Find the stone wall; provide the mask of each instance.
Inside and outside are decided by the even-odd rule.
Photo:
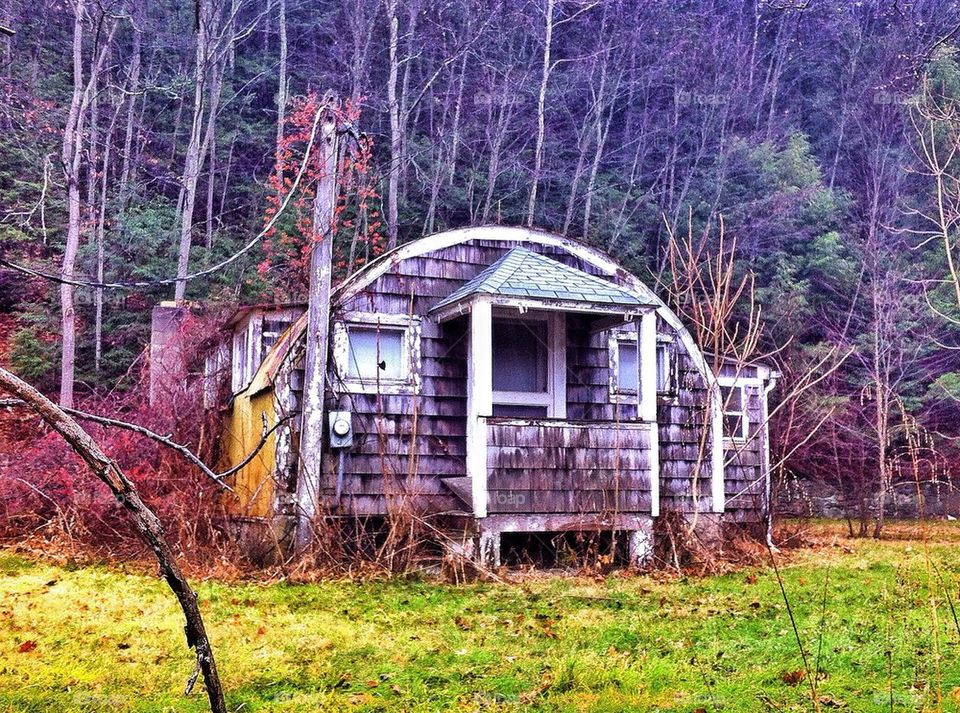
[[[775,495],[775,512],[781,517],[812,517],[841,518],[848,514],[856,518],[860,512],[860,503],[854,498],[845,496],[837,487],[826,483],[795,479],[780,484]],[[926,482],[919,485],[909,481],[895,484],[892,490],[885,499],[885,512],[888,517],[901,518],[938,517],[960,517],[960,486],[947,482]],[[878,512],[878,497],[873,495],[868,497],[865,504],[872,516]]]

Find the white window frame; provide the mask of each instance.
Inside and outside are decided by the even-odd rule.
[[[721,422],[723,426],[723,438],[725,442],[743,443],[749,439],[749,427],[750,421],[748,413],[748,396],[747,387],[751,383],[740,379],[720,377],[716,380],[719,387],[739,389],[741,410],[730,410],[721,390],[720,396],[721,400]],[[727,435],[724,422],[727,415],[739,415],[741,419],[740,433],[735,435]]]
[[[338,379],[344,390],[349,393],[382,394],[416,394],[420,392],[421,343],[422,321],[420,316],[386,314],[362,312],[349,312],[333,324],[333,357]],[[402,333],[401,377],[380,377],[376,379],[365,379],[351,374],[349,367],[349,328],[359,328]]]
[[[248,387],[252,380],[253,375],[250,368],[251,363],[250,358],[251,323],[247,322],[242,328],[235,331],[233,335],[232,344],[231,377],[231,390],[233,394],[238,394]]]
[[[266,356],[263,346],[263,328],[265,320],[286,322],[284,329],[277,335],[278,339],[286,329],[298,319],[302,312],[293,308],[284,309],[258,309],[252,311],[234,325],[231,368],[231,392],[236,395],[249,387]]]
[[[625,329],[612,330],[608,340],[610,377],[609,382],[609,391],[611,403],[635,403],[638,395],[637,390],[624,390],[619,387],[619,362],[620,344],[625,343],[637,344],[637,332]],[[674,341],[671,336],[657,334],[656,351],[657,368],[659,368],[659,353],[664,353],[667,383],[662,390],[659,381],[659,372],[655,372],[657,381],[656,388],[658,398],[670,400],[677,398],[679,388],[673,372],[673,361],[675,357],[672,346]],[[642,368],[639,359],[640,355],[638,346],[638,371]]]
[[[535,392],[521,392],[492,390],[492,406],[540,406],[546,408],[546,418],[566,418],[567,399],[566,388],[566,315],[561,312],[530,310],[520,314],[514,310],[494,308],[492,318],[494,324],[498,321],[529,322],[546,322],[547,330],[546,361],[547,372],[546,377],[547,390],[541,393]],[[494,357],[491,343],[490,359],[491,365]]]
[[[674,345],[675,341],[672,335],[666,334],[658,334],[656,346],[657,372],[657,397],[669,403],[676,401],[680,395],[679,372],[675,363],[677,356]],[[659,363],[661,351],[665,358],[666,383],[662,389],[659,380]]]
[[[640,378],[641,353],[636,329],[622,328],[613,330],[609,333],[608,340],[609,366],[609,395],[612,403],[622,403],[635,404],[639,402],[641,385]],[[637,361],[638,369],[637,380],[638,388],[625,390],[620,388],[619,379],[620,343],[629,343],[635,345],[637,349]]]
[[[608,338],[609,370],[609,398],[612,403],[637,405],[637,419],[644,422],[655,422],[658,396],[657,389],[656,355],[658,340],[656,329],[657,316],[655,310],[643,314],[637,324],[630,328],[619,328],[610,330]],[[619,350],[621,342],[633,342],[637,343],[638,361],[638,390],[621,390],[619,386]]]

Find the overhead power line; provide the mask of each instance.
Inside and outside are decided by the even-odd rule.
[[[238,251],[216,264],[202,270],[180,277],[169,277],[152,280],[123,282],[99,282],[75,278],[42,271],[19,264],[0,257],[0,265],[29,276],[41,278],[60,284],[89,288],[134,290],[174,284],[180,282],[185,282],[213,274],[234,262],[254,248],[271,230],[290,203],[306,171],[320,121],[324,114],[331,109],[329,103],[323,103],[315,114],[308,141],[304,154],[304,159],[288,192],[279,208],[270,218],[262,230]],[[348,127],[347,134],[352,131]]]

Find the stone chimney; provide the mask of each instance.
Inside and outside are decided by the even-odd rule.
[[[163,301],[152,309],[151,338],[149,356],[149,396],[151,406],[157,407],[164,403],[169,403],[175,395],[183,390],[186,380],[186,356],[184,352],[185,347],[181,328],[185,319],[189,314],[189,308],[170,301]]]

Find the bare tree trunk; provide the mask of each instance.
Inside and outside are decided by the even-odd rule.
[[[136,118],[133,144],[132,167],[132,177],[136,175],[136,167],[141,165],[141,157],[145,148],[147,143],[142,128],[144,125],[144,118],[146,114],[148,93],[143,85],[140,90],[139,107]],[[148,77],[156,76],[154,70],[156,58],[151,55],[149,63],[146,68],[146,73]],[[141,75],[144,73],[141,69]]]
[[[202,171],[206,150],[212,140],[221,84],[221,79],[225,64],[222,54],[222,43],[232,39],[224,28],[216,26],[216,21],[220,14],[214,4],[220,0],[198,0],[198,20],[193,114],[190,135],[185,156],[182,189],[183,201],[180,207],[181,223],[175,299],[178,303],[184,302],[192,241],[194,213],[199,176]],[[205,90],[209,86],[209,109],[205,108]]]
[[[212,713],[226,713],[226,707],[212,647],[206,631],[196,596],[182,572],[168,543],[161,522],[142,500],[134,484],[121,470],[118,465],[103,452],[95,441],[67,414],[34,388],[0,367],[0,387],[26,403],[54,430],[61,435],[101,481],[107,485],[118,502],[126,509],[141,535],[156,556],[162,575],[177,598],[186,620],[185,630],[188,646],[196,652],[198,670],[202,671],[210,707]]]
[[[93,62],[91,62],[91,75],[89,80],[91,88],[89,106],[89,128],[87,138],[87,166],[86,177],[87,181],[86,196],[87,224],[88,230],[92,231],[96,223],[97,209],[97,174],[99,143],[99,89],[99,78],[93,70]]]
[[[227,191],[230,181],[235,146],[238,132],[234,131],[231,137],[230,147],[227,154],[227,160],[222,185],[219,208],[221,215],[225,210]]]
[[[81,105],[83,89],[83,74],[82,59],[84,0],[77,0],[75,7],[72,59],[73,63],[73,87],[70,107],[64,132],[62,151],[62,160],[67,190],[68,218],[67,233],[61,270],[61,278],[73,279],[80,236],[81,208],[80,204],[79,183],[81,124]],[[74,382],[76,339],[76,324],[74,300],[74,286],[62,283],[60,287],[62,346],[59,404],[66,407],[72,407],[74,402]]]
[[[542,173],[543,149],[545,138],[545,107],[548,84],[552,66],[551,59],[555,0],[546,0],[545,27],[545,38],[543,56],[541,81],[538,97],[537,120],[537,133],[534,157],[534,166],[528,203],[526,222],[528,226],[532,226],[534,222],[538,188]]]
[[[218,118],[224,73],[227,65],[233,68],[234,34],[236,15],[238,8],[238,0],[231,0],[226,28],[220,32],[217,42],[212,42],[211,49],[214,56],[210,80],[210,90],[208,99],[207,124],[202,147],[203,154],[209,156],[206,215],[206,226],[205,247],[209,252],[213,246],[214,212],[214,193],[216,178],[216,123]],[[227,46],[229,62],[224,61],[222,46],[225,41]]]
[[[403,62],[403,74],[398,95],[399,121],[399,158],[398,203],[406,195],[408,171],[407,150],[407,129],[410,123],[412,111],[417,111],[413,118],[416,124],[422,102],[416,102],[414,106],[410,105],[410,90],[411,74],[416,60],[419,56],[419,51],[417,34],[418,4],[413,0],[405,0],[407,7],[407,25],[404,33],[407,37],[406,52]],[[422,88],[423,96],[432,82]]]
[[[614,97],[607,108],[606,120],[604,122],[604,103],[606,95],[607,63],[605,59],[594,125],[594,138],[595,150],[586,189],[582,234],[583,239],[587,240],[591,219],[593,198],[596,187],[600,164],[614,114],[615,98],[620,82],[618,77],[613,91]]]
[[[396,246],[398,239],[398,205],[402,142],[401,133],[400,110],[398,95],[398,81],[399,61],[398,56],[399,34],[399,18],[397,12],[397,0],[386,0],[386,7],[389,26],[389,57],[388,100],[391,136],[390,135],[391,155],[388,173],[388,190],[387,215],[388,247]]]
[[[878,498],[874,537],[879,539],[885,522],[885,503],[891,480],[890,468],[887,459],[889,432],[889,382],[883,360],[882,353],[886,336],[882,327],[883,315],[882,297],[874,276],[872,294],[873,307],[875,312],[872,326],[873,354],[872,362],[875,397],[875,426],[878,442],[878,469],[879,481],[877,491]]]
[[[64,131],[61,155],[67,191],[68,219],[66,238],[60,276],[63,281],[60,286],[62,343],[60,392],[59,399],[62,406],[72,407],[74,399],[74,379],[76,356],[76,318],[74,300],[74,287],[67,282],[75,278],[76,257],[79,249],[81,221],[80,178],[84,115],[91,100],[94,79],[100,71],[113,38],[117,23],[111,21],[106,37],[95,51],[91,63],[91,78],[85,85],[83,81],[83,21],[85,10],[84,0],[77,0],[75,7],[72,56],[73,66],[73,88],[70,107]]]
[[[6,108],[12,106],[13,76],[13,38],[0,32],[0,41],[3,45],[2,76],[6,79],[4,83],[4,104]],[[0,25],[10,27],[13,23],[13,0],[5,0],[0,18]],[[12,116],[6,110],[3,115],[5,130],[13,132]]]
[[[448,181],[450,185],[453,185],[459,153],[460,143],[461,123],[467,62],[468,53],[464,53],[463,59],[461,65],[458,89],[453,121],[453,127],[451,135],[451,149],[449,161],[449,172]]]
[[[202,160],[201,142],[202,138],[204,81],[206,76],[207,51],[209,24],[211,20],[210,0],[199,0],[199,25],[197,35],[194,105],[190,136],[186,151],[181,192],[182,200],[179,208],[181,220],[177,274],[178,280],[175,287],[175,301],[180,304],[184,301],[186,289],[186,277],[188,273],[190,252],[192,240],[193,220],[197,187]]]
[[[106,212],[108,197],[108,179],[114,133],[123,105],[122,97],[117,102],[105,138],[102,163],[99,210],[97,219],[95,236],[97,260],[96,267],[97,283],[103,283],[105,274],[105,244]],[[94,289],[95,307],[95,317],[94,326],[95,350],[94,361],[95,371],[99,372],[101,367],[103,344],[103,288],[98,286]]]
[[[487,223],[490,218],[497,181],[499,176],[504,142],[512,120],[514,105],[509,99],[508,85],[505,80],[502,99],[499,103],[499,111],[496,126],[488,129],[487,133],[493,132],[492,139],[488,139],[490,146],[490,155],[487,170],[487,185],[481,215],[481,223]],[[492,120],[493,111],[492,105],[489,114]]]
[[[564,221],[561,233],[567,235],[572,222],[576,200],[582,175],[589,143],[587,136],[588,131],[589,115],[584,117],[583,123],[578,133],[578,159],[571,179]]]
[[[133,36],[129,78],[127,84],[128,101],[122,160],[119,184],[120,207],[121,211],[125,210],[127,205],[129,196],[128,192],[133,168],[133,148],[136,100],[140,89],[140,79],[142,56],[142,37],[144,29],[145,15],[143,5],[140,0],[134,0],[132,11]]]
[[[278,22],[279,30],[279,75],[277,101],[276,154],[276,165],[275,169],[278,189],[282,191],[283,181],[283,175],[282,162],[280,158],[280,150],[284,135],[285,111],[288,98],[288,81],[287,77],[288,47],[286,12],[286,0],[278,0],[279,18]]]
[[[449,87],[444,99],[444,106],[440,123],[441,136],[439,141],[435,142],[432,152],[432,175],[430,183],[430,196],[423,225],[423,234],[428,235],[434,233],[437,206],[439,199],[441,186],[446,176],[451,173],[446,163],[452,154],[452,148],[447,138],[457,131],[456,123],[458,119],[458,99],[454,99],[453,118],[453,125],[451,129],[447,130],[448,119],[451,115],[451,92]]]
[[[4,65],[5,75],[8,80],[12,79],[13,63],[12,39],[5,36],[3,56],[4,58]],[[13,0],[5,0],[2,14],[0,24],[6,27],[12,27],[13,23]]]
[[[216,172],[216,136],[212,126],[209,135],[208,175],[207,187],[205,221],[205,246],[208,252],[212,249],[213,243],[214,207],[214,195]],[[211,114],[211,124],[213,124],[213,119]]]
[[[349,27],[352,46],[349,74],[350,98],[356,104],[364,93],[366,86],[371,44],[376,35],[375,24],[377,20],[376,3],[371,3],[367,0],[350,0],[339,3],[343,9],[346,23]]]

